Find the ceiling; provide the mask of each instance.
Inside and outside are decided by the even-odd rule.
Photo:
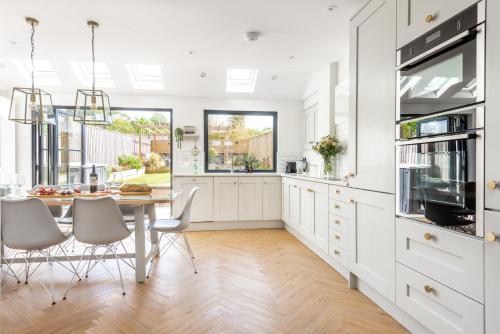
[[[59,87],[40,87],[52,92],[73,92],[82,85],[70,66],[70,61],[90,61],[90,31],[86,24],[89,19],[98,21],[100,26],[96,33],[96,61],[106,63],[116,87],[105,89],[111,94],[115,93],[149,95],[163,94],[184,96],[300,99],[310,74],[330,62],[338,61],[345,57],[348,49],[349,19],[367,0],[105,0],[43,0],[18,0],[2,8],[0,15],[0,88],[9,89],[13,86],[25,86],[30,83],[13,65],[12,59],[27,59],[30,51],[29,34],[31,29],[24,21],[25,16],[35,16],[40,22],[36,32],[36,59],[49,60],[61,83]],[[164,80],[164,90],[137,90],[133,87],[125,64],[161,64]],[[259,70],[255,93],[225,93],[226,68],[250,68]],[[257,42],[249,42],[244,39],[245,32],[258,30],[263,34]],[[328,11],[330,5],[338,6],[335,10]],[[204,72],[208,75],[202,79],[200,72]]]

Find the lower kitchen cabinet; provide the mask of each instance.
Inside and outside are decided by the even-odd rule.
[[[262,177],[239,177],[238,202],[238,220],[262,220],[263,214],[262,210],[263,206],[263,190]]]
[[[314,194],[314,190],[308,186],[308,184],[304,182],[301,182],[300,187],[300,219],[299,223],[298,228],[303,235],[312,240],[314,233],[314,215],[315,211]]]
[[[290,209],[289,224],[296,229],[300,228],[299,227],[301,216],[301,196],[300,189],[298,185],[298,184],[293,183],[291,184],[290,185],[290,201],[289,206],[290,204]]]
[[[281,177],[264,177],[262,183],[262,220],[280,220],[282,216],[281,203],[282,194],[281,192],[282,186]]]
[[[433,332],[443,334],[484,333],[484,309],[482,305],[455,291],[403,265],[398,263],[396,267],[397,273],[396,303],[400,308]],[[496,329],[490,333],[498,333],[498,326]],[[495,311],[498,318],[498,307]]]
[[[500,213],[486,210],[485,213],[485,240],[484,244],[485,266],[485,324],[486,334],[500,333]]]
[[[328,189],[328,185],[316,183],[313,189],[314,199],[314,222],[313,237],[314,241],[324,252],[328,253],[329,249],[329,213],[328,209],[329,201]]]
[[[381,294],[391,301],[395,303],[395,195],[356,189],[349,189],[349,195],[352,200],[351,207],[351,230],[350,234],[352,255],[351,253],[350,269],[354,274],[371,286]]]
[[[198,187],[199,189],[193,200],[191,212],[191,221],[196,222],[211,221],[214,219],[213,200],[213,177],[175,177],[174,182],[174,190],[178,190],[182,191],[180,197],[174,203],[173,212],[174,210],[174,216],[179,216],[184,206],[190,192],[194,187]]]
[[[286,223],[286,224],[290,224],[290,189],[291,185],[287,181],[287,179],[283,178],[282,183],[282,221]]]
[[[238,219],[239,196],[238,177],[214,177],[214,221],[237,221]]]

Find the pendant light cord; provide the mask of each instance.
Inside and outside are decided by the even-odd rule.
[[[95,75],[95,32],[94,34],[95,27],[93,24],[91,28],[92,32],[92,41],[91,39],[92,45],[92,72],[93,76],[92,87],[93,95],[95,92],[95,80],[96,82]]]
[[[32,90],[32,94],[36,93],[35,92],[34,74],[35,70],[34,60],[35,46],[34,42],[35,28],[34,22],[31,22],[31,72]]]

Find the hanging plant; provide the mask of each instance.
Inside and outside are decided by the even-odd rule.
[[[175,129],[175,137],[177,144],[178,149],[182,149],[182,144],[184,133],[184,132],[183,128],[179,128],[179,127]]]

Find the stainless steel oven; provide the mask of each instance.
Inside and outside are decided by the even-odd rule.
[[[461,109],[399,122],[397,129],[399,139],[396,143],[397,161],[397,215],[466,233],[479,236],[483,236],[483,221],[484,141],[484,105],[479,105]]]
[[[485,6],[484,1],[480,1],[427,33],[401,48],[397,52],[397,105],[397,121],[410,119],[465,107],[484,102],[485,27]]]

